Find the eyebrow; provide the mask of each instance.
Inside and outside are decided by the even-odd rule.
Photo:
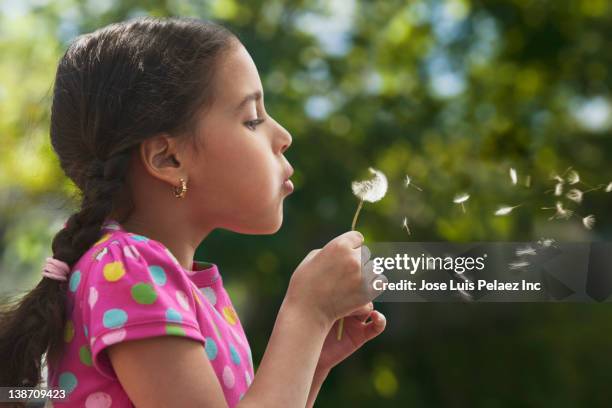
[[[240,103],[235,109],[236,112],[240,111],[248,102],[253,101],[257,101],[261,99],[262,95],[261,91],[258,90],[254,92],[247,95]]]

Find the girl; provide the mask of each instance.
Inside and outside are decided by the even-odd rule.
[[[60,61],[55,79],[51,118],[51,142],[66,175],[80,188],[82,204],[52,241],[53,258],[47,258],[41,283],[2,316],[0,329],[1,386],[36,386],[40,380],[40,362],[43,355],[48,368],[47,386],[65,389],[66,399],[51,401],[55,407],[310,407],[330,369],[385,329],[385,318],[373,309],[372,273],[361,265],[362,234],[353,230],[340,235],[321,248],[311,251],[294,271],[258,371],[255,376],[249,344],[215,264],[193,261],[194,252],[203,239],[217,227],[247,234],[272,234],[281,227],[284,198],[292,192],[291,167],[282,155],[291,143],[291,135],[264,110],[262,87],[255,64],[235,34],[216,23],[189,18],[158,19],[146,17],[110,25],[75,39]],[[337,341],[334,327],[345,316],[344,337]]]

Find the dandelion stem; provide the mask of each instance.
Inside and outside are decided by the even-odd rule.
[[[358,215],[363,205],[364,200],[360,200],[360,201],[353,219],[351,229],[353,231],[355,230],[356,220],[357,222]]]

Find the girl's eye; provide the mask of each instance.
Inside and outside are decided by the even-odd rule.
[[[256,126],[262,123],[265,120],[262,118],[258,118],[256,119],[244,122],[245,125],[251,130],[256,130]]]

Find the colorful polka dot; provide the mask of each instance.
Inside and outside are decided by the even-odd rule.
[[[157,285],[162,286],[166,283],[167,279],[166,273],[162,267],[157,265],[151,265],[153,266],[149,266],[149,271],[153,280]]]
[[[148,283],[141,282],[133,285],[131,289],[131,293],[132,297],[137,303],[142,304],[153,304],[157,299],[157,293],[152,285]]]
[[[235,384],[235,377],[233,372],[230,366],[226,365],[225,365],[222,376],[223,378],[223,382],[226,387],[232,389]]]
[[[110,408],[112,404],[112,399],[110,395],[104,392],[97,392],[90,394],[87,398],[85,402],[85,408]]]
[[[76,292],[77,289],[79,285],[81,278],[81,273],[78,269],[71,274],[69,282],[69,288],[71,292]]]
[[[66,342],[70,342],[74,338],[75,332],[74,325],[72,320],[68,320],[65,325],[64,328],[64,341]]]
[[[191,288],[192,292],[192,294],[198,304],[198,305],[202,306],[203,304],[200,298],[201,295],[198,294],[196,289],[192,286]]]
[[[123,247],[123,252],[126,258],[137,259],[139,258],[140,254],[136,247],[132,245],[127,245]]]
[[[205,296],[212,305],[215,305],[217,301],[216,293],[215,292],[212,288],[208,287],[205,287],[200,289],[201,293]]]
[[[170,324],[166,326],[166,333],[172,335],[177,335],[183,336],[187,335],[183,327]]]
[[[205,349],[208,359],[212,361],[213,360],[217,357],[218,351],[217,345],[213,338],[211,337],[206,337],[205,340]]]
[[[125,274],[125,269],[123,263],[120,261],[111,262],[107,263],[104,267],[103,273],[106,280],[110,282],[115,282],[122,278]]]
[[[71,372],[67,371],[60,374],[58,382],[59,382],[59,387],[67,392],[68,394],[72,392],[76,387],[78,383],[76,376]]]
[[[180,322],[182,321],[182,317],[180,313],[176,310],[172,308],[168,308],[166,312],[166,316],[167,320],[173,321]]]
[[[98,292],[96,288],[92,286],[89,291],[88,301],[90,308],[94,308],[93,307],[96,303],[98,299]]]
[[[229,345],[231,356],[232,361],[237,365],[241,364],[240,363],[240,357],[238,352],[232,343],[229,343]]]
[[[126,312],[124,310],[117,308],[113,308],[115,309],[110,309],[105,312],[103,316],[103,323],[104,327],[109,328],[119,328],[123,326],[127,320],[128,317]]]
[[[96,261],[100,261],[108,252],[108,248],[106,247],[102,247],[94,252],[94,259],[96,259]]]
[[[126,330],[124,329],[120,329],[106,334],[101,337],[102,342],[107,345],[109,345],[117,343],[121,341],[125,338],[126,334]],[[94,339],[96,338],[91,338]]]
[[[92,366],[92,357],[91,352],[88,346],[87,345],[83,345],[79,350],[79,356],[80,360],[83,364],[88,366]]]
[[[187,311],[191,308],[189,308],[189,303],[187,295],[182,291],[177,289],[176,294],[176,299],[179,304]]]
[[[96,246],[104,242],[110,238],[111,236],[110,232],[105,234],[92,246]]]
[[[146,242],[150,239],[146,237],[141,235],[135,234],[130,234],[130,237],[134,240],[140,242]]]
[[[235,325],[237,321],[237,316],[235,311],[231,305],[227,306],[225,306],[222,310],[224,318],[225,316],[226,321],[232,325]]]

